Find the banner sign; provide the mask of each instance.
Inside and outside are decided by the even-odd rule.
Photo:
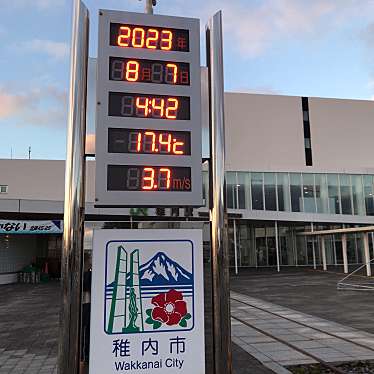
[[[63,228],[62,221],[58,220],[29,221],[17,220],[0,220],[0,234],[60,234],[63,232]]]
[[[90,374],[116,373],[205,374],[204,319],[202,230],[95,230],[93,237],[93,255],[90,351]]]

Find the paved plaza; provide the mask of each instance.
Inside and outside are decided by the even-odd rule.
[[[0,374],[8,373],[48,374],[57,372],[56,364],[57,350],[60,293],[59,292],[59,282],[50,282],[52,283],[34,285],[20,284],[0,286]]]
[[[287,366],[317,362],[314,358],[333,363],[360,360],[374,360],[374,322],[372,292],[336,291],[336,283],[343,276],[339,274],[305,271],[279,273],[271,272],[247,272],[231,279],[232,338],[233,344],[233,365],[235,374],[253,374],[290,373]],[[58,343],[58,331],[60,290],[58,281],[34,285],[22,284],[0,286],[0,373],[53,374],[57,372],[56,364]],[[209,335],[211,331],[211,318],[206,320],[208,357],[212,357]],[[207,304],[209,304],[209,288],[207,284]],[[211,366],[208,362],[207,374],[211,373]]]
[[[17,374],[25,373],[30,374],[57,374],[56,359],[57,361],[60,290],[58,281],[45,284],[20,284],[0,286],[0,374],[12,373]],[[250,355],[238,345],[233,344],[234,374],[271,374],[272,371],[263,366],[257,359]],[[206,347],[208,353],[211,347]],[[208,371],[210,371],[210,364],[208,363]],[[209,333],[209,323],[207,325]]]
[[[290,372],[284,368],[293,365],[317,363],[316,358],[329,363],[358,361],[374,359],[374,335],[366,332],[303,313],[258,299],[234,292],[231,292],[232,340],[268,367],[280,374]]]

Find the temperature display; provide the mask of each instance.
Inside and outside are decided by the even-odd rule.
[[[184,155],[191,155],[190,142],[190,132],[174,131],[150,130],[112,128],[108,128],[108,153],[128,153],[151,154]]]
[[[107,174],[107,189],[110,191],[182,191],[180,192],[191,191],[191,168],[187,167],[156,166],[122,165],[108,165]]]
[[[190,98],[183,96],[152,95],[133,93],[109,92],[109,116],[134,117],[176,120],[190,120]]]
[[[138,59],[132,59],[116,57],[110,57],[109,79],[117,81],[137,82],[146,83],[168,84],[175,85],[189,85],[190,81],[189,64],[180,62],[171,62],[154,60]]]
[[[139,48],[152,50],[173,51],[189,52],[189,30],[165,28],[150,26],[134,25],[114,23],[110,23],[110,45],[125,48]]]

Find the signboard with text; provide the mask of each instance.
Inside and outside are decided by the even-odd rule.
[[[200,47],[200,28],[198,19],[145,14],[117,11],[101,10],[99,18],[99,41],[97,67],[96,164],[96,207],[148,206],[202,206],[202,158]]]
[[[92,294],[90,348],[90,374],[130,373],[205,374],[203,274],[202,230],[94,230],[93,249]]]
[[[62,234],[63,230],[63,226],[62,221],[58,220],[44,220],[34,221],[12,220],[0,220],[0,234]]]

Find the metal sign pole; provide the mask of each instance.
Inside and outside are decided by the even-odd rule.
[[[228,252],[227,218],[225,192],[225,142],[224,119],[224,94],[223,71],[222,24],[222,14],[220,10],[210,20],[207,26],[207,60],[209,71],[210,111],[210,147],[211,151],[210,176],[210,204],[212,272],[213,318],[214,360],[215,374],[230,374],[232,370],[231,345],[230,310],[229,287]]]
[[[86,111],[88,48],[89,26],[89,13],[86,7],[80,0],[75,0],[74,4],[72,28],[70,78],[69,111],[67,133],[67,156],[65,168],[65,193],[63,247],[61,265],[62,291],[62,303],[61,307],[58,368],[60,374],[75,374],[79,373],[80,349],[81,295],[82,289],[82,273],[85,199],[85,159]]]

